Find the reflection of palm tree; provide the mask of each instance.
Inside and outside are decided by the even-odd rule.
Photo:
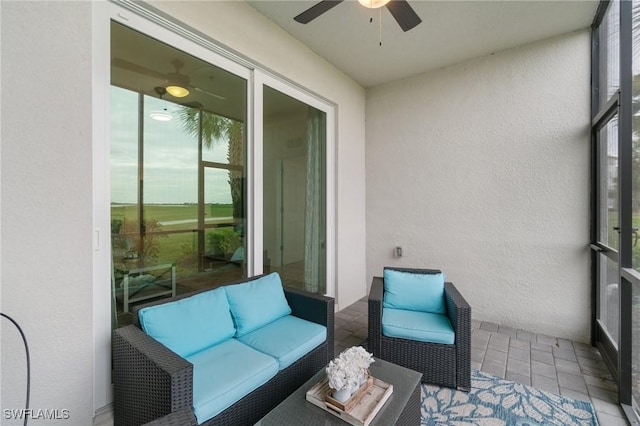
[[[239,165],[243,165],[243,144],[244,140],[243,133],[244,128],[243,123],[230,119],[231,123],[228,129],[229,147],[227,158],[230,164]],[[243,170],[231,170],[229,173],[229,182],[230,186],[233,206],[233,218],[244,218],[242,190],[243,186]]]
[[[179,118],[182,124],[183,129],[189,134],[197,138],[201,132],[203,147],[211,148],[216,141],[227,139],[229,147],[227,154],[227,159],[230,165],[243,165],[243,132],[244,126],[242,122],[211,113],[187,107],[182,107],[179,114]],[[229,170],[229,182],[231,193],[234,219],[240,219],[244,216],[243,211],[242,188],[243,182],[242,178],[243,174],[242,170]],[[200,117],[202,117],[202,129],[200,129]]]

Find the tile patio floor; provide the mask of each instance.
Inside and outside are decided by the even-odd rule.
[[[594,405],[600,426],[629,425],[616,399],[616,385],[605,366],[597,349],[585,344],[501,326],[491,323],[472,320],[472,368],[497,376],[576,399],[589,401]],[[367,323],[368,313],[367,296],[352,305],[335,314],[335,355],[347,348],[362,343],[367,337]],[[113,418],[111,413],[106,413],[96,419],[93,426],[113,426]]]
[[[601,426],[629,425],[617,401],[617,388],[597,349],[586,344],[533,333],[502,326],[492,323],[472,320],[472,346],[471,367],[496,376],[572,398],[592,402]],[[348,347],[360,344],[367,336],[368,305],[366,296],[350,306],[335,314],[335,349],[336,355]]]

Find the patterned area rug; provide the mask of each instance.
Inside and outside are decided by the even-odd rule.
[[[468,393],[432,385],[422,385],[422,399],[421,403],[422,417],[421,425],[474,425],[483,426],[506,425],[598,425],[595,411],[591,403],[567,398],[508,380],[498,378],[480,371],[472,371],[472,390]]]

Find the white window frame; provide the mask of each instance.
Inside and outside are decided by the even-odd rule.
[[[185,28],[178,23],[156,14],[143,3],[122,0],[117,2],[94,2],[92,21],[93,75],[92,91],[93,101],[93,225],[94,233],[93,276],[94,386],[94,412],[99,413],[108,409],[113,399],[111,381],[111,303],[104,303],[111,300],[110,191],[110,170],[109,166],[110,150],[109,120],[110,114],[110,21],[116,21],[193,55],[247,80],[247,219],[248,223],[247,254],[247,272],[250,277],[262,273],[263,197],[262,193],[263,131],[263,87],[266,85],[326,113],[327,136],[326,145],[326,198],[327,296],[336,297],[336,259],[335,215],[336,181],[335,176],[336,105],[266,70],[254,63]]]

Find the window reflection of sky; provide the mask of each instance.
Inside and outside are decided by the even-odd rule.
[[[145,106],[144,133],[145,137],[144,164],[144,204],[177,204],[197,202],[197,140],[183,131],[178,115],[181,106],[168,101],[145,96]],[[137,199],[138,159],[138,94],[112,86],[111,97],[111,199],[113,203],[135,203]],[[228,181],[228,173],[208,174],[206,184],[205,203],[231,203],[231,196]],[[211,161],[227,163],[228,142],[218,140],[208,149],[213,151],[206,156]],[[173,116],[173,120],[164,122],[154,120],[148,117],[148,111],[161,110],[166,107]]]

